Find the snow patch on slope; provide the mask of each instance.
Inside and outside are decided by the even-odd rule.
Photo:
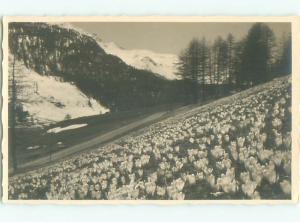
[[[72,124],[74,125],[70,125],[65,127],[57,127],[47,130],[47,133],[57,133],[68,130],[75,129],[87,126],[89,124]]]
[[[22,102],[23,110],[28,112],[33,119],[40,123],[51,123],[61,121],[67,119],[71,119],[86,116],[108,113],[109,109],[105,107],[95,100],[96,99],[89,98],[84,94],[74,85],[68,82],[63,82],[59,77],[49,76],[43,76],[30,69],[26,68],[23,63],[16,61],[15,67],[15,75],[17,79],[22,85],[19,92],[17,92],[17,99]]]

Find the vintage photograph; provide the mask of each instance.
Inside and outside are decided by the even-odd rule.
[[[283,21],[229,21],[173,20],[125,21],[121,19],[108,21],[50,20],[32,21],[8,20],[4,31],[7,47],[4,55],[6,63],[7,87],[7,130],[7,148],[6,162],[7,177],[6,190],[7,200],[209,200],[292,200],[292,98],[292,21]]]

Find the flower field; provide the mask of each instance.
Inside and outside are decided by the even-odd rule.
[[[290,77],[283,77],[234,95],[191,110],[187,113],[179,114],[126,136],[113,143],[89,152],[83,153],[50,166],[9,178],[9,199],[53,199],[57,200],[92,199],[144,199],[167,200],[198,199],[291,199],[291,91]]]

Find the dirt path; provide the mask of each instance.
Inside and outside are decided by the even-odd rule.
[[[16,174],[23,173],[27,171],[35,169],[39,167],[48,165],[57,161],[86,150],[91,149],[112,141],[122,136],[131,132],[132,131],[163,119],[168,112],[164,111],[165,112],[159,112],[151,115],[138,121],[136,121],[127,125],[98,136],[90,140],[81,143],[56,152],[48,156],[42,157],[32,161],[19,165]]]

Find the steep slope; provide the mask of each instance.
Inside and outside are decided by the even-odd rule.
[[[41,75],[48,75],[61,77],[66,82],[72,82],[86,95],[93,98],[98,101],[113,112],[118,111],[176,102],[180,100],[182,87],[178,87],[179,82],[175,81],[169,81],[148,71],[137,69],[124,63],[120,58],[108,54],[102,49],[94,38],[69,28],[43,23],[9,23],[9,48],[12,55],[18,60],[23,61],[26,67],[30,68]]]
[[[68,119],[100,114],[103,114],[110,111],[93,98],[89,98],[74,85],[68,82],[63,82],[60,77],[40,75],[34,71],[25,67],[20,61],[16,61],[14,65],[16,80],[18,82],[17,99],[17,103],[18,107],[21,107],[23,113],[26,113],[26,122],[30,122],[33,125],[43,125]],[[10,67],[10,73],[12,73],[12,64]]]
[[[149,50],[134,49],[130,50],[124,49],[112,42],[106,43],[101,41],[97,41],[103,49],[104,49],[106,53],[111,54],[117,56],[123,60],[127,64],[137,68],[147,70],[160,75],[166,78],[171,80],[180,78],[176,74],[176,63],[178,63],[178,58],[176,55],[170,54],[156,53]]]

